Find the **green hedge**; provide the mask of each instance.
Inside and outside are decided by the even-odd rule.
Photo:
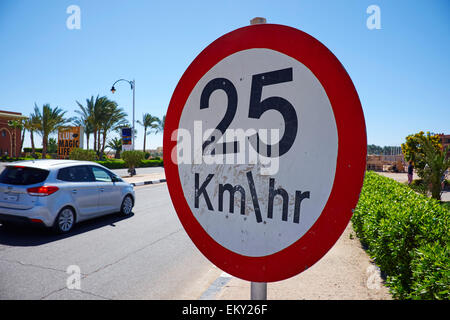
[[[24,153],[30,153],[32,152],[32,148],[30,147],[24,147],[23,150]],[[37,152],[42,153],[43,149],[44,148],[35,148],[35,152]]]
[[[95,161],[98,163],[110,169],[126,169],[128,168],[123,160],[106,160],[104,161]],[[142,160],[138,166],[137,167],[137,168],[144,167],[154,167],[163,166],[163,160],[155,160],[151,159],[153,160]]]
[[[0,158],[0,162],[11,162],[27,160],[35,160],[34,158],[30,157],[22,157],[12,158],[8,156],[1,156]]]
[[[92,150],[88,150],[79,148],[75,148],[73,149],[72,149],[69,155],[69,159],[74,160],[92,161],[96,161],[97,157],[98,159],[96,151]]]
[[[375,262],[387,276],[387,283],[394,298],[401,299],[450,299],[450,259],[449,255],[450,225],[450,211],[437,201],[416,193],[407,186],[372,172],[367,172],[359,201],[352,218],[353,228]]]
[[[126,166],[124,161],[119,159],[117,160],[109,159],[111,160],[99,161],[93,161],[100,164],[110,169],[127,169],[128,167]],[[163,166],[163,160],[161,159],[152,159],[148,160],[142,160],[138,166],[137,167],[137,168],[148,167],[154,167]],[[34,160],[34,158],[12,158],[5,156],[4,157],[0,157],[0,162],[9,162],[25,160]]]
[[[162,159],[156,160],[158,159],[151,159],[149,160],[145,160],[141,161],[141,163],[139,167],[154,167],[163,166],[163,161]]]

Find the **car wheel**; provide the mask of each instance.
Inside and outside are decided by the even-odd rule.
[[[68,233],[73,227],[75,223],[75,214],[72,208],[66,207],[61,210],[56,219],[54,225],[54,230],[58,233]]]
[[[132,212],[133,204],[133,200],[131,196],[129,195],[127,195],[124,199],[121,206],[121,211],[120,211],[122,215],[130,215]]]

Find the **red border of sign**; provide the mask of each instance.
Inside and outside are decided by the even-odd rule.
[[[179,218],[186,231],[199,250],[216,266],[232,275],[246,280],[258,282],[269,282],[287,279],[309,268],[321,258],[336,242],[348,224],[358,200],[364,177],[366,162],[366,130],[362,107],[355,88],[348,74],[337,58],[326,47],[313,37],[299,30],[287,26],[271,24],[261,24],[237,29],[217,39],[199,54],[184,73],[174,92],[167,112],[164,133],[164,165],[169,192]],[[270,255],[259,257],[250,257],[235,253],[225,248],[215,241],[203,228],[193,215],[184,196],[178,173],[178,166],[171,161],[172,151],[176,146],[176,141],[171,140],[172,132],[178,128],[180,118],[187,99],[195,86],[202,76],[221,60],[236,52],[254,48],[266,48],[281,52],[299,61],[311,70],[324,88],[332,106],[338,131],[338,149],[336,173],[331,193],[321,215],[305,235],[291,245],[280,251]]]

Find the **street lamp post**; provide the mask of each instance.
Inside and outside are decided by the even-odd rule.
[[[114,94],[116,90],[114,86],[119,82],[122,81],[128,82],[130,85],[133,92],[133,111],[132,130],[132,150],[136,149],[135,148],[135,81],[134,79],[130,81],[125,79],[120,79],[116,81],[115,81],[111,88],[111,92]]]

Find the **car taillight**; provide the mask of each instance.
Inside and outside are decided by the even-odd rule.
[[[59,188],[55,186],[41,186],[39,187],[28,188],[27,190],[28,194],[32,195],[33,196],[46,196],[50,195],[59,190]]]

